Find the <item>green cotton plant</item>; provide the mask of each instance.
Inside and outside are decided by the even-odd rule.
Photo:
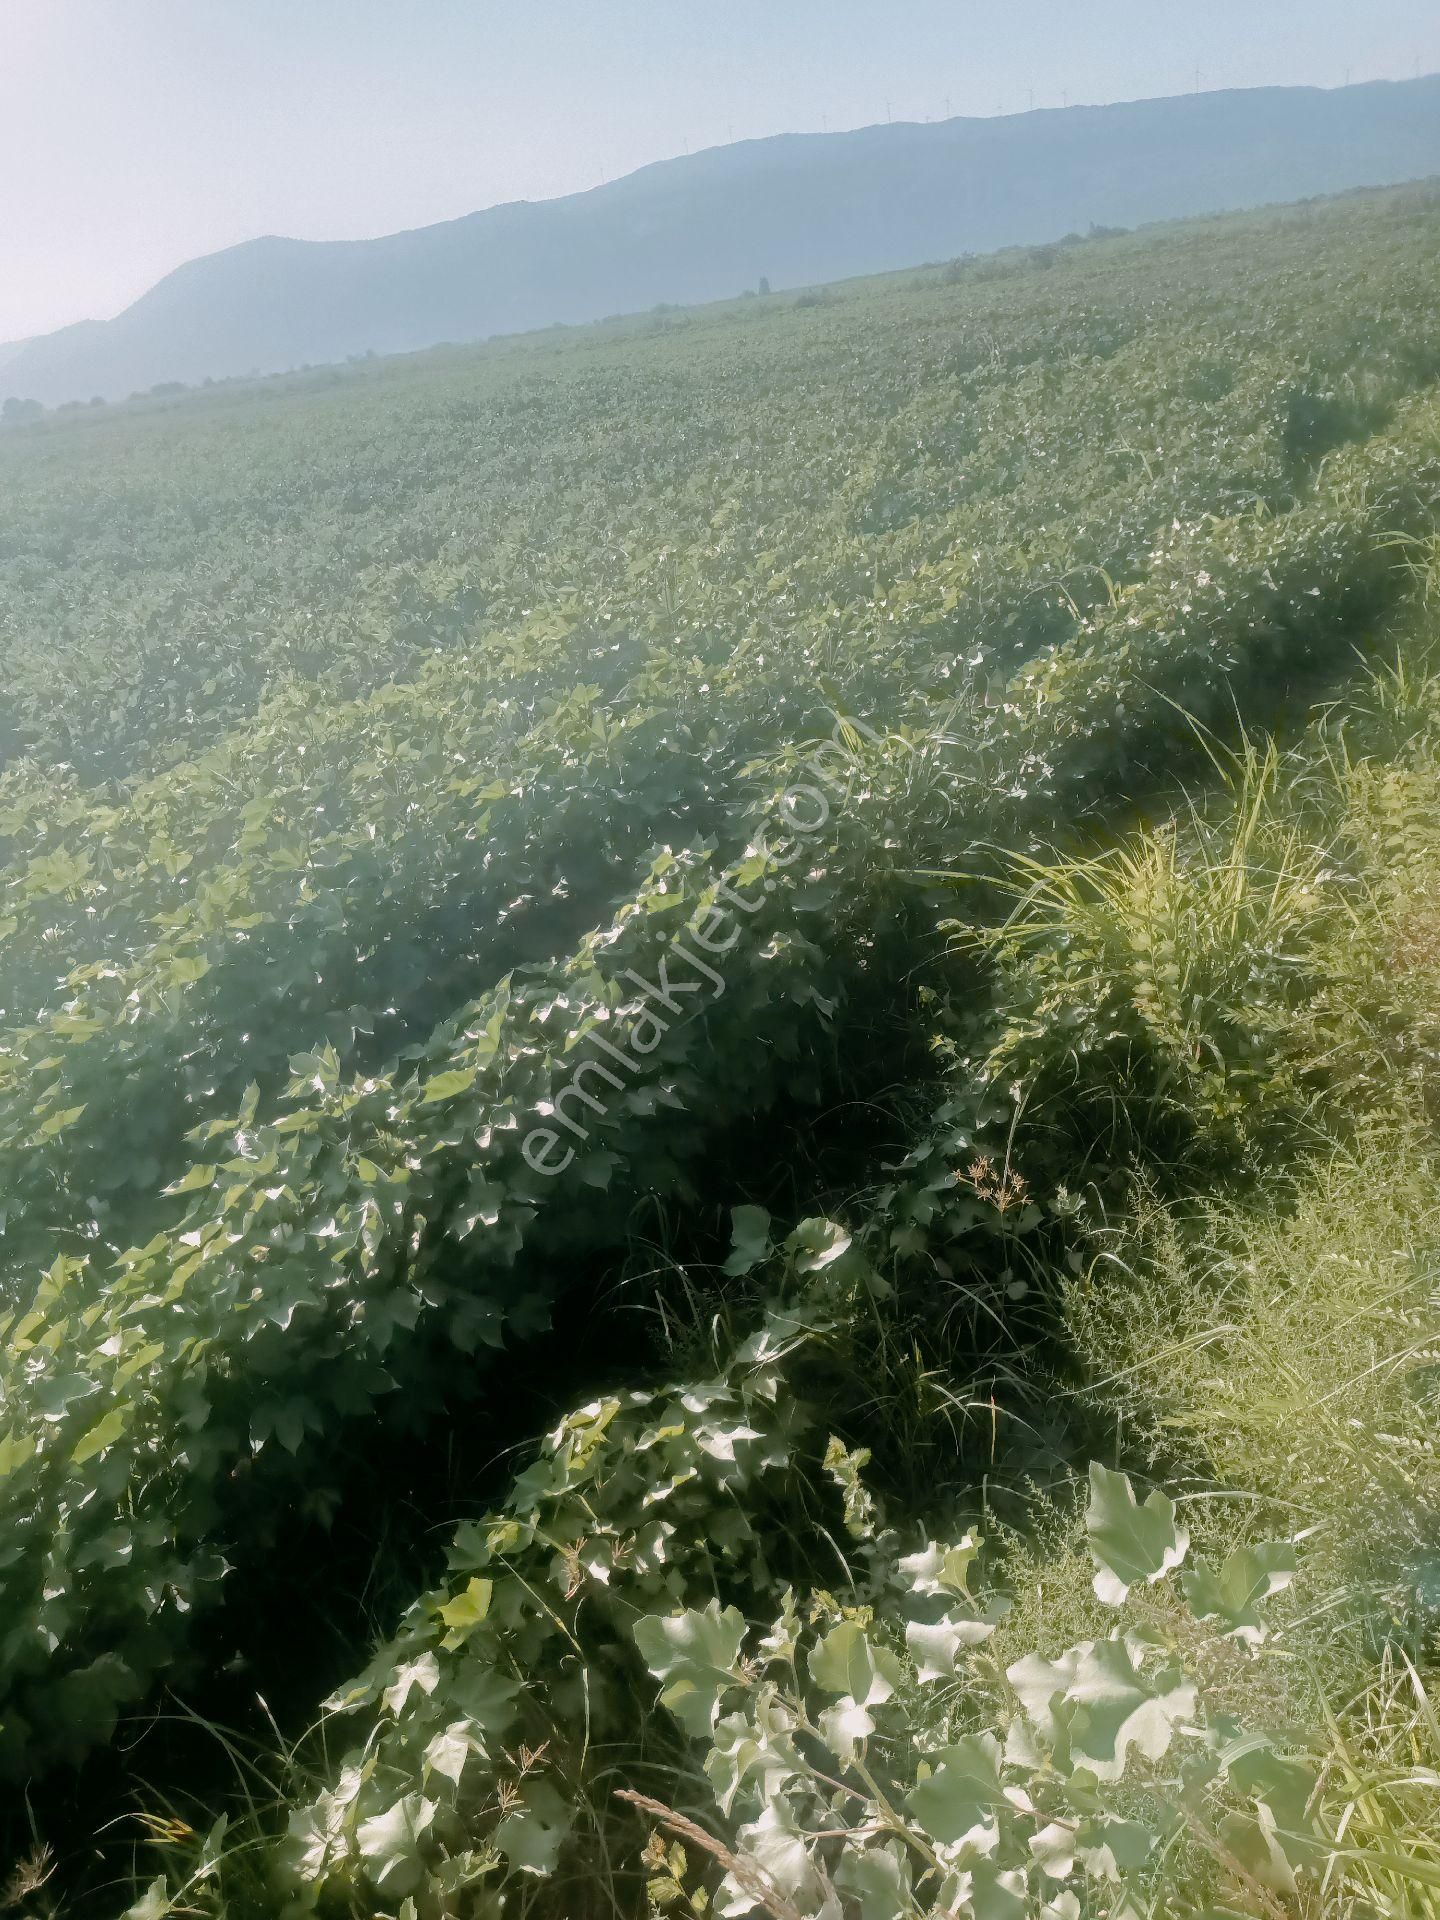
[[[622,328],[557,338],[543,353],[522,340],[367,374],[325,370],[248,394],[194,395],[164,414],[123,409],[1,446],[0,580],[9,667],[0,759],[27,751],[106,775],[159,765],[250,721],[260,691],[285,674],[345,695],[412,676],[427,657],[524,618],[532,632],[567,642],[590,627],[669,640],[762,623],[772,644],[790,613],[849,608],[882,577],[937,620],[958,554],[976,591],[965,599],[1000,644],[1061,635],[1072,617],[1044,587],[1054,575],[1079,597],[1087,565],[1130,579],[1161,524],[1283,501],[1291,475],[1280,398],[1302,384],[1325,392],[1364,377],[1393,403],[1433,367],[1433,208],[1415,193],[1383,216],[1373,202],[1328,208],[1307,228],[1260,220],[1069,255],[1063,276],[1020,276],[989,287],[875,284],[824,313],[773,312],[764,328],[737,326],[729,313],[693,314],[683,336],[649,339]],[[616,537],[613,501],[627,501],[624,538]]]
[[[80,835],[91,870],[66,876],[52,853],[17,867],[0,910],[0,992],[11,1019],[0,1054],[0,1147],[8,1172],[0,1297],[14,1300],[56,1247],[142,1244],[169,1214],[163,1190],[188,1170],[192,1129],[235,1110],[247,1084],[278,1092],[292,1056],[334,1045],[350,1073],[373,1067],[433,1029],[436,1017],[516,966],[570,947],[633,889],[661,838],[710,829],[724,814],[725,767],[704,764],[678,714],[610,713],[597,686],[579,687],[529,727],[483,690],[474,659],[449,659],[412,686],[321,716],[301,715],[294,700],[275,701],[263,729],[193,770],[183,811],[163,785],[152,785],[123,807],[94,808]]]
[[[502,982],[388,1074],[342,1075],[333,1054],[312,1057],[267,1118],[253,1089],[238,1114],[202,1129],[192,1169],[173,1187],[174,1223],[111,1261],[57,1258],[24,1308],[6,1315],[0,1467],[0,1764],[14,1770],[76,1756],[111,1734],[118,1713],[184,1653],[194,1611],[218,1599],[229,1556],[222,1549],[252,1480],[262,1501],[299,1484],[396,1391],[444,1378],[424,1334],[436,1334],[467,1380],[483,1356],[544,1326],[560,1275],[622,1243],[634,1193],[680,1191],[719,1120],[752,1116],[818,1073],[824,1037],[848,989],[836,955],[809,937],[827,908],[843,920],[846,887],[817,839],[813,867],[781,866],[762,850],[723,866],[710,848],[661,853],[633,898],[562,963]],[[601,1085],[607,1100],[563,1100],[594,1035],[622,1037],[639,1020],[659,1043]],[[723,889],[740,902],[720,990],[674,957],[689,925],[714,926]],[[570,1140],[554,1116],[561,1107],[580,1132],[568,1159],[536,1166],[536,1126]],[[655,998],[668,960],[672,995],[677,1013],[660,1021]]]
[[[857,1488],[852,1461],[826,1443],[805,1399],[807,1384],[831,1366],[852,1367],[853,1318],[862,1296],[885,1293],[882,1281],[839,1222],[811,1217],[786,1234],[756,1209],[737,1208],[736,1256],[765,1266],[773,1297],[749,1335],[713,1325],[708,1360],[667,1385],[612,1392],[565,1415],[543,1439],[496,1505],[453,1532],[443,1581],[417,1598],[362,1672],[325,1702],[318,1725],[286,1760],[292,1779],[312,1778],[311,1792],[292,1792],[286,1831],[277,1837],[275,1808],[234,1828],[235,1874],[196,1841],[147,1892],[146,1920],[192,1909],[224,1913],[263,1883],[267,1905],[294,1915],[413,1902],[416,1916],[491,1916],[541,1898],[569,1914],[607,1910],[612,1876],[639,1878],[640,1827],[612,1795],[619,1755],[625,1771],[679,1762],[683,1744],[653,1712],[632,1632],[648,1618],[662,1635],[674,1610],[705,1609],[717,1592],[778,1601],[787,1581],[815,1556],[801,1520],[838,1528]],[[706,1683],[734,1659],[731,1620],[715,1601],[708,1676],[699,1651],[673,1677],[672,1704],[699,1727]]]
[[[1258,510],[1234,519],[1179,522],[1158,536],[1147,569],[1065,643],[1022,666],[1007,689],[1003,729],[1029,742],[1056,812],[1171,779],[1178,765],[1200,761],[1195,723],[1222,731],[1289,694],[1295,677],[1335,671],[1345,651],[1401,598],[1408,578],[1389,550],[1397,536],[1417,537],[1433,530],[1440,504],[1440,403],[1432,391],[1410,397],[1387,432],[1333,455],[1314,494],[1280,515]]]
[[[871,1345],[788,1461],[719,1457],[695,1378],[724,1380],[755,1432],[782,1433],[834,1350],[817,1336],[774,1401],[705,1362],[659,1408],[590,1413],[541,1457],[560,1490],[477,1497],[524,1528],[538,1511],[573,1545],[651,1511],[676,1533],[580,1567],[537,1538],[512,1555],[541,1608],[463,1553],[374,1693],[328,1723],[360,1783],[323,1771],[334,1843],[294,1898],[396,1916],[639,1905],[646,1871],[632,1802],[685,1760],[681,1723],[655,1702],[631,1627],[701,1613],[710,1623],[664,1687],[697,1725],[789,1581],[805,1593],[858,1567],[843,1602],[796,1603],[812,1712],[880,1759],[912,1701],[915,1745],[954,1744],[1020,1711],[996,1680],[998,1705],[970,1694],[988,1620],[966,1621],[956,1571],[851,1617],[882,1554],[866,1448],[913,1518],[968,1493],[1053,1475],[1077,1449],[1064,1394],[1021,1440],[1028,1375],[1053,1351],[1053,1286],[1116,1184],[1093,1153],[1097,1113],[1153,1117],[1231,1144],[1255,1113],[1290,1111],[1250,1017],[1309,981],[1303,940],[1260,956],[1263,989],[1232,1022],[1233,957],[1266,923],[1258,884],[1225,927],[1228,881],[1193,886],[1189,847],[1141,875],[1170,891],[1176,932],[1149,969],[1122,937],[956,966],[912,871],[971,867],[1093,823],[1107,845],[1137,809],[1170,807],[1182,764],[1207,775],[1191,713],[1215,729],[1290,724],[1308,677],[1385,637],[1437,521],[1439,203],[1423,190],[1075,247],[1035,275],[1025,260],[847,288],[815,311],[770,301],[691,315],[660,338],[625,323],[111,409],[0,445],[0,1755],[19,1777],[79,1758],[119,1729],[115,1762],[40,1792],[70,1881],[130,1832],[128,1763],[170,1776],[158,1804],[213,1790],[156,1737],[161,1686],[217,1721],[256,1683],[289,1745],[314,1702],[293,1628],[354,1640],[477,1456],[508,1448],[507,1409],[650,1379],[682,1287],[697,1317],[737,1313],[781,1251],[798,1280],[854,1281],[862,1252],[897,1279],[893,1307],[871,1295],[841,1335]],[[602,1043],[633,1022],[661,953],[721,884],[762,899],[702,1017],[612,1087]],[[1015,1063],[1064,1092],[1069,1043],[1105,1046],[1113,1014],[1131,1051],[1075,1052],[1117,1096],[1081,1116],[1082,1143],[977,1069],[995,1040],[993,975],[1048,1005]],[[1367,1060],[1404,1057],[1428,1088],[1434,1047],[1408,1031],[1429,995],[1432,926],[1422,874],[1335,1002],[1379,978],[1390,1025]],[[781,873],[745,850],[836,711],[865,721],[833,830]],[[1255,1644],[1268,1564],[1221,1565],[1208,1578],[1232,1650]],[[917,1867],[896,1833],[860,1847],[843,1919]],[[171,1876],[149,1907],[217,1905],[214,1842],[184,1888]],[[704,1844],[667,1841],[664,1871],[692,1902]],[[815,1216],[782,1248],[757,1202]],[[397,1436],[422,1429],[413,1482],[386,1463]],[[723,1211],[737,1200],[735,1245],[712,1264]]]
[[[813,1101],[843,1065],[833,1034],[863,1048],[884,982],[904,956],[905,919],[890,903],[884,848],[895,831],[890,790],[858,773],[827,816],[786,814],[786,788],[750,808],[746,853],[725,863],[712,845],[659,852],[636,893],[563,962],[517,971],[378,1073],[347,1071],[333,1046],[298,1055],[279,1101],[250,1086],[238,1111],[195,1130],[189,1168],[165,1189],[166,1221],[140,1245],[57,1258],[3,1325],[9,1344],[0,1528],[13,1534],[0,1575],[8,1615],[0,1644],[0,1764],[16,1772],[84,1755],[159,1676],[183,1672],[195,1612],[214,1603],[267,1505],[298,1487],[305,1502],[324,1498],[349,1433],[392,1398],[418,1419],[442,1391],[473,1398],[487,1353],[542,1329],[560,1280],[623,1245],[636,1195],[685,1193],[716,1132],[785,1100]]]
[[[893,1534],[867,1528],[864,1577],[851,1596],[785,1594],[781,1612],[762,1630],[719,1604],[636,1623],[635,1638],[672,1716],[699,1746],[714,1805],[708,1824],[647,1798],[641,1802],[659,1825],[707,1855],[714,1874],[708,1912],[795,1920],[1074,1920],[1093,1912],[1169,1915],[1233,1910],[1278,1916],[1325,1868],[1334,1848],[1314,1805],[1318,1772],[1287,1740],[1238,1725],[1206,1685],[1207,1647],[1227,1639],[1258,1646],[1263,1602],[1295,1577],[1295,1551],[1283,1542],[1236,1548],[1221,1566],[1185,1570],[1171,1609],[1136,1608],[1131,1593],[1173,1583],[1189,1548],[1172,1503],[1157,1491],[1138,1502],[1128,1477],[1092,1463],[1087,1529],[1098,1597],[1121,1616],[1112,1632],[1046,1659],[1036,1652],[994,1671],[983,1652],[1005,1603],[977,1600],[969,1588],[978,1537],[903,1552]]]
[[[820,1477],[800,1388],[807,1363],[834,1332],[835,1309],[803,1301],[768,1313],[757,1332],[724,1353],[714,1373],[655,1390],[616,1392],[569,1415],[553,1430],[499,1507],[455,1532],[445,1584],[418,1600],[363,1674],[330,1700],[322,1732],[327,1750],[351,1742],[311,1805],[296,1809],[275,1859],[277,1896],[294,1915],[342,1899],[412,1900],[417,1916],[497,1914],[543,1881],[580,1892],[617,1842],[606,1777],[616,1752],[678,1757],[678,1744],[646,1736],[644,1692],[632,1634],[649,1628],[664,1641],[673,1608],[704,1623],[673,1655],[667,1679],[667,1702],[690,1732],[708,1727],[708,1689],[727,1683],[745,1628],[737,1613],[703,1597],[720,1586],[778,1597],[783,1581],[766,1515],[784,1512],[796,1486]]]

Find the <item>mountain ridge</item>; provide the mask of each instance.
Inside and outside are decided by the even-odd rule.
[[[267,234],[181,264],[110,321],[86,322],[0,350],[0,391],[53,404],[100,394],[113,399],[158,383],[271,372],[373,352],[397,352],[733,295],[765,276],[777,290],[912,266],[924,260],[1055,240],[1091,224],[1133,226],[1440,174],[1440,76],[1339,87],[1235,89],[1095,107],[1044,108],[1010,116],[875,125],[842,132],[775,134],[650,163],[616,180],[553,200],[514,201],[368,240],[303,240]]]

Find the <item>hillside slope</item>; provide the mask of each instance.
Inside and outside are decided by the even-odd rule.
[[[30,341],[4,363],[3,391],[51,404],[103,394],[113,399],[154,385],[332,362],[371,350],[386,353],[646,309],[659,302],[697,303],[731,295],[765,275],[776,288],[879,272],[972,251],[1053,240],[1093,224],[1126,226],[1413,179],[1440,172],[1440,77],[1336,89],[1258,89],[983,119],[873,127],[830,135],[780,135],[656,164],[592,191],[546,202],[503,205],[448,223],[358,243],[262,238],[182,266],[115,319]]]

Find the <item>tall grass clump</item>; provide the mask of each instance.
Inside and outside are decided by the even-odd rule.
[[[986,948],[998,963],[1004,1024],[985,1066],[992,1082],[1019,1086],[1029,1112],[1112,1162],[1137,1153],[1198,1172],[1223,1160],[1256,1159],[1281,1135],[1311,1128],[1318,1085],[1290,1044],[1297,1010],[1315,993],[1320,953],[1341,911],[1325,849],[1284,806],[1288,768],[1273,744],[1249,744],[1218,763],[1228,804],[1189,804],[1148,831],[1088,855],[1012,855],[1007,885],[1012,909],[997,927],[961,936]]]

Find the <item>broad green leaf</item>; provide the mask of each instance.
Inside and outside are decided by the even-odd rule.
[[[1027,1889],[1025,1875],[1018,1871],[999,1871],[987,1864],[972,1868],[970,1894],[971,1911],[975,1920],[1025,1920],[1027,1909]]]
[[[174,1911],[174,1905],[169,1895],[166,1879],[161,1875],[150,1883],[143,1895],[125,1910],[121,1920],[163,1920]]]
[[[439,1684],[440,1674],[439,1664],[434,1653],[426,1652],[402,1663],[395,1671],[395,1678],[383,1695],[384,1702],[391,1712],[398,1716],[403,1712],[411,1692],[416,1688],[428,1695],[433,1694]]]
[[[125,1430],[125,1416],[122,1407],[115,1407],[83,1436],[74,1449],[72,1459],[77,1464],[82,1464],[119,1440]]]
[[[1086,1819],[1081,1825],[1076,1849],[1088,1872],[1098,1878],[1118,1882],[1125,1872],[1130,1872],[1143,1866],[1155,1849],[1157,1835],[1139,1820],[1100,1815]]]
[[[703,1764],[721,1811],[728,1817],[741,1786],[753,1773],[759,1776],[757,1785],[761,1800],[767,1800],[797,1771],[799,1763],[789,1741],[788,1726],[761,1724],[741,1712],[720,1717],[715,1727]]]
[[[1176,1524],[1173,1503],[1156,1489],[1142,1504],[1137,1503],[1129,1478],[1093,1461],[1090,1468],[1091,1494],[1086,1516],[1090,1549],[1098,1567],[1093,1582],[1097,1596],[1107,1605],[1121,1606],[1131,1585],[1142,1580],[1153,1583],[1182,1562],[1188,1549],[1188,1532]]]
[[[827,1743],[835,1754],[848,1765],[853,1758],[856,1747],[875,1731],[875,1722],[868,1710],[855,1704],[852,1699],[846,1698],[839,1705],[821,1711],[818,1716],[818,1724]]]
[[[1077,1825],[1073,1822],[1052,1822],[1037,1831],[1029,1838],[1028,1846],[1035,1864],[1047,1877],[1062,1881],[1069,1878],[1075,1867],[1077,1854]]]
[[[802,1275],[820,1271],[842,1257],[851,1245],[851,1234],[837,1223],[819,1216],[803,1220],[786,1239],[785,1246],[795,1257],[795,1271]]]
[[[1293,1547],[1286,1543],[1269,1542],[1233,1550],[1217,1572],[1203,1560],[1182,1574],[1181,1584],[1192,1613],[1199,1619],[1218,1619],[1225,1632],[1258,1647],[1267,1635],[1258,1609],[1267,1598],[1291,1585],[1299,1564]]]
[[[423,1104],[433,1104],[453,1098],[469,1090],[474,1084],[478,1076],[478,1070],[474,1068],[453,1070],[433,1077],[424,1084],[421,1096]]]
[[[691,1609],[671,1616],[642,1616],[632,1631],[649,1670],[663,1683],[660,1699],[687,1732],[700,1738],[710,1733],[717,1715],[720,1695],[736,1680],[735,1668],[747,1629],[742,1615],[733,1606],[722,1610],[714,1599],[701,1611]]]
[[[967,1619],[946,1617],[933,1624],[908,1622],[905,1629],[907,1648],[915,1665],[917,1680],[926,1683],[954,1675],[960,1651],[980,1644],[994,1632],[996,1622],[977,1618]]]
[[[506,1816],[495,1829],[495,1842],[514,1868],[541,1877],[553,1873],[565,1835],[565,1828],[548,1826],[533,1813],[526,1811]]]
[[[944,1547],[931,1541],[919,1552],[899,1559],[896,1566],[912,1592],[921,1595],[951,1594],[967,1598],[969,1570],[983,1543],[979,1535],[970,1533],[954,1546]]]
[[[417,1792],[402,1797],[386,1811],[359,1824],[355,1843],[372,1882],[380,1893],[398,1898],[414,1891],[423,1881],[425,1869],[421,1844],[432,1826],[438,1805]]]
[[[899,1842],[889,1841],[879,1845],[859,1849],[847,1846],[833,1874],[835,1888],[857,1904],[859,1920],[897,1920],[913,1911],[911,1900],[911,1876],[908,1858]]]
[[[1081,1920],[1082,1910],[1079,1898],[1073,1890],[1065,1889],[1056,1893],[1051,1899],[1040,1906],[1038,1920]],[[1121,1920],[1116,1910],[1111,1909],[1112,1920]]]
[[[476,1575],[470,1579],[464,1589],[437,1608],[437,1614],[451,1632],[446,1645],[461,1643],[473,1629],[484,1621],[488,1614],[493,1594],[494,1582]]]
[[[769,1630],[759,1641],[759,1653],[766,1661],[782,1661],[788,1664],[794,1661],[803,1629],[793,1589],[787,1587],[782,1597],[782,1611]]]
[[[1008,1808],[1000,1773],[1001,1751],[998,1740],[991,1733],[967,1735],[925,1759],[932,1772],[917,1784],[906,1799],[907,1809],[930,1837],[946,1847],[968,1841],[984,1854],[993,1846],[997,1820]]]
[[[523,1788],[526,1804],[501,1820],[495,1831],[495,1842],[515,1869],[544,1878],[554,1872],[561,1849],[570,1829],[570,1816],[559,1795],[548,1788],[545,1782],[533,1780]]]
[[[474,1727],[491,1736],[503,1736],[511,1726],[517,1714],[515,1699],[522,1689],[520,1680],[477,1662],[475,1646],[470,1646],[459,1671],[447,1680],[444,1698],[447,1704],[463,1712]]]
[[[847,1450],[839,1439],[832,1435],[828,1440],[823,1466],[842,1492],[846,1529],[853,1539],[866,1539],[873,1531],[879,1515],[876,1502],[864,1484],[862,1476],[871,1459],[870,1449]]]
[[[813,1649],[809,1657],[809,1672],[814,1683],[828,1693],[846,1696],[858,1707],[870,1707],[887,1701],[903,1677],[899,1659],[887,1650],[873,1646],[860,1626],[853,1621],[842,1621]]]
[[[463,1719],[453,1723],[434,1736],[425,1749],[424,1764],[427,1769],[441,1774],[458,1788],[466,1763],[475,1749],[469,1723]]]
[[[0,1441],[0,1480],[16,1473],[28,1463],[36,1452],[36,1442],[32,1435],[7,1431]]]
[[[68,1408],[98,1390],[98,1384],[85,1375],[77,1373],[63,1373],[38,1377],[31,1390],[32,1403],[46,1420],[59,1420]]]
[[[1070,1764],[1087,1766],[1099,1781],[1115,1781],[1123,1775],[1131,1745],[1151,1761],[1160,1759],[1168,1749],[1175,1725],[1194,1716],[1197,1688],[1173,1664],[1165,1663],[1150,1672],[1142,1670],[1125,1641],[1111,1638],[1079,1649],[1073,1678],[1064,1690],[1064,1733]]]
[[[167,1196],[176,1196],[207,1189],[214,1184],[216,1176],[216,1167],[198,1162],[189,1169],[185,1175],[163,1190]]]
[[[1006,1670],[1006,1677],[1018,1697],[1024,1714],[1046,1741],[1052,1745],[1061,1738],[1061,1727],[1055,1716],[1055,1708],[1073,1682],[1080,1659],[1088,1648],[1088,1644],[1069,1649],[1052,1662],[1035,1653],[1024,1656]]]
[[[732,1208],[732,1240],[731,1251],[724,1264],[724,1272],[736,1278],[748,1272],[765,1259],[769,1249],[770,1214],[760,1206],[743,1205]]]
[[[1237,1810],[1221,1823],[1221,1837],[1251,1873],[1267,1886],[1293,1892],[1297,1870],[1323,1867],[1326,1851],[1323,1834],[1311,1807],[1318,1778],[1310,1765],[1278,1750],[1268,1738],[1244,1736],[1221,1747],[1219,1757],[1229,1787],[1253,1800],[1253,1807]]]
[[[797,1830],[789,1804],[781,1799],[769,1802],[758,1820],[739,1828],[737,1850],[741,1858],[754,1865],[782,1896],[805,1909],[817,1903],[821,1886],[805,1836]]]

